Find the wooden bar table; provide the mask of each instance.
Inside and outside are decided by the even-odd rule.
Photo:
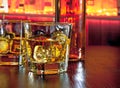
[[[86,52],[85,68],[86,80],[85,78],[86,83],[85,81],[86,88],[120,88],[120,46],[89,46],[85,49],[87,49]]]
[[[51,75],[38,76],[33,74],[32,72],[27,72],[20,67],[16,66],[0,66],[0,88],[85,88],[84,81],[85,77],[84,75],[84,71],[82,62],[78,61],[79,62],[69,62],[69,64],[68,71],[64,73]]]
[[[68,70],[66,73],[51,75],[38,76],[34,75],[30,72],[27,72],[21,68],[20,68],[17,66],[0,66],[0,88],[120,88],[120,47],[112,46],[87,46],[86,49],[86,57],[84,62],[80,61],[74,62],[69,62],[69,65]]]

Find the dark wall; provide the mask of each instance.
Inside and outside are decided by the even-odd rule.
[[[109,17],[110,18],[102,17],[97,17],[99,18],[95,17],[91,17],[93,18],[88,17],[86,20],[86,24],[87,36],[87,41],[88,45],[109,45],[120,46],[120,21],[119,17],[118,19],[115,17],[116,18],[112,17],[111,18]]]

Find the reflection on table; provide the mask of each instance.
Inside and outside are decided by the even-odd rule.
[[[66,73],[51,75],[43,75],[39,76],[35,75],[31,72],[29,72],[25,71],[22,67],[14,66],[0,66],[0,88],[85,88],[85,79],[84,68],[84,64],[81,62],[69,62],[69,64],[68,71]]]

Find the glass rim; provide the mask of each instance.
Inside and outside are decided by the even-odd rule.
[[[72,26],[72,24],[67,22],[22,22],[28,24],[28,25],[32,25],[45,26],[49,26],[62,25],[67,25]]]
[[[45,21],[39,22],[35,22],[22,20],[9,20],[5,19],[4,21],[3,19],[3,23],[22,23],[22,24],[26,23],[32,25],[55,25],[59,24],[64,25],[72,25],[72,23],[68,22],[51,22],[53,21],[49,22]],[[1,19],[0,21],[2,21]]]

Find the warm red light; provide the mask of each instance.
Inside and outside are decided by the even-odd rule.
[[[0,1],[0,12],[5,13],[15,13],[19,14],[18,13],[24,14],[28,13],[26,14],[49,14],[49,15],[53,14],[51,15],[55,14],[55,0],[4,0]]]
[[[117,5],[117,0],[87,0],[86,8],[88,9],[86,9],[87,15],[101,16],[117,16],[118,12]]]
[[[2,13],[2,15],[5,14],[4,17],[5,15],[5,19],[24,20],[40,21],[54,21],[55,15],[55,0],[0,0],[0,13]]]

